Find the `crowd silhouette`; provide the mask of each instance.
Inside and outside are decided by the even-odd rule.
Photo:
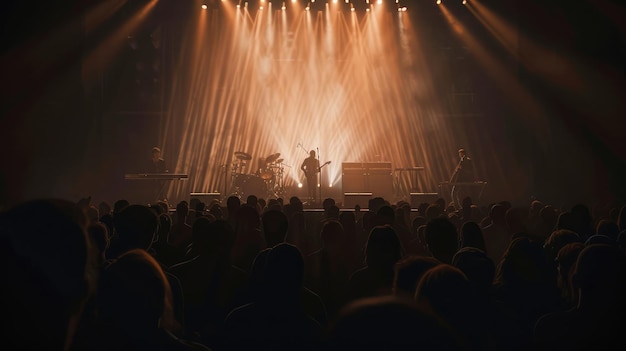
[[[215,200],[206,204],[197,199],[171,204],[137,204],[121,199],[112,204],[94,204],[92,198],[31,200],[0,211],[0,242],[2,275],[3,349],[90,350],[425,350],[625,350],[626,342],[626,205],[616,205],[604,213],[582,204],[563,209],[535,200],[519,206],[504,200],[479,207],[466,197],[460,210],[450,206],[442,199],[413,208],[406,202],[391,203],[382,198],[371,198],[367,208],[341,209],[332,198],[324,199],[324,212],[306,212],[298,196],[287,199],[239,198],[233,195],[222,202]]]

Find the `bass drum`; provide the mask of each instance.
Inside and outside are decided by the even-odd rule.
[[[259,177],[254,175],[243,174],[235,175],[231,189],[231,195],[239,196],[240,198],[244,198],[250,195],[254,195],[258,197],[267,197],[268,188],[266,183],[263,179]]]

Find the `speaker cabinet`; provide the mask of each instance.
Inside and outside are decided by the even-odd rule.
[[[362,208],[368,208],[369,204],[369,200],[373,197],[371,192],[355,192],[351,193],[347,192],[344,195],[343,208],[354,208],[357,204]]]
[[[394,193],[393,188],[393,177],[392,166],[390,162],[344,162],[342,165],[342,185],[344,193],[370,193],[375,197],[381,197],[387,199],[391,199]]]

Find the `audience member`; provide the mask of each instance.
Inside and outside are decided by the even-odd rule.
[[[223,337],[223,350],[240,350],[244,349],[267,350],[301,350],[314,349],[320,345],[322,333],[322,328],[316,320],[304,312],[299,303],[300,295],[303,284],[304,264],[302,255],[296,247],[290,244],[282,243],[272,248],[268,253],[263,274],[262,292],[259,298],[248,304],[233,309],[227,316],[224,322]]]
[[[446,217],[441,217],[430,220],[427,224],[425,230],[425,236],[428,250],[432,256],[441,262],[444,263],[450,264],[454,255],[458,249],[458,237],[457,230],[453,223]]]
[[[0,212],[0,277],[3,282],[1,302],[3,321],[1,344],[5,350],[55,350],[64,351],[70,348],[85,305],[96,286],[96,271],[91,242],[86,232],[87,219],[82,209],[70,201],[54,199],[31,200]]]
[[[414,302],[395,295],[386,295],[361,299],[351,302],[340,311],[337,319],[330,327],[324,344],[329,351],[355,350],[371,351],[386,350],[412,350],[435,351],[441,350],[454,351],[466,350],[452,331],[441,324],[428,312],[416,306]]]
[[[392,289],[393,294],[402,297],[412,299],[420,279],[427,270],[442,263],[433,257],[419,256],[409,256],[397,262],[394,268],[394,277]]]
[[[365,260],[366,266],[352,273],[346,286],[345,297],[346,302],[360,298],[390,294],[392,289],[394,274],[394,269],[396,262],[402,258],[401,245],[399,240],[393,228],[389,226],[376,226],[371,231],[367,243]]]
[[[577,305],[571,309],[545,314],[537,322],[534,328],[534,340],[536,349],[556,351],[563,350],[621,350],[626,349],[626,340],[623,336],[623,331],[626,324],[626,306],[624,297],[626,292],[626,258],[624,252],[613,246],[602,244],[595,244],[585,247],[579,254],[573,269],[571,277],[571,284],[577,292]]]
[[[205,345],[184,340],[173,335],[178,326],[174,317],[172,293],[169,286],[168,280],[157,262],[143,249],[133,249],[122,254],[105,269],[99,283],[98,292],[99,315],[103,325],[103,332],[96,344],[103,350],[200,350],[209,350]]]

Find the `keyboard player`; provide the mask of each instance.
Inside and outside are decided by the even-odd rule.
[[[162,157],[161,149],[156,146],[152,148],[152,156],[145,170],[146,173],[168,173],[168,169],[166,166],[165,160]],[[161,180],[156,179],[150,181],[154,183],[153,186],[153,200],[166,200],[166,180]]]

